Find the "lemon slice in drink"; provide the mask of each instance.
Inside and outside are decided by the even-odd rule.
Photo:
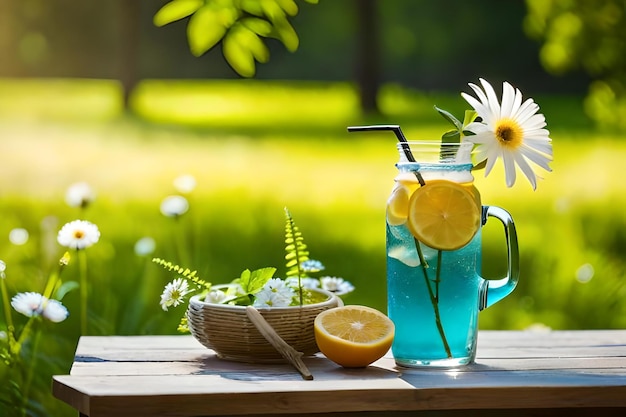
[[[408,187],[402,184],[398,183],[392,192],[388,200],[386,210],[387,221],[390,226],[399,226],[407,222],[410,191]]]
[[[395,334],[395,327],[392,321],[386,315],[375,309],[366,306],[354,305],[347,305],[323,311],[316,318],[314,322],[315,339],[320,350],[327,358],[346,368],[366,367],[386,354],[390,348]]]
[[[439,250],[456,250],[468,244],[479,229],[481,221],[481,209],[479,193],[471,191],[472,187],[467,187],[455,182],[443,180],[431,180],[414,192],[410,199],[407,225],[414,237],[431,248]]]

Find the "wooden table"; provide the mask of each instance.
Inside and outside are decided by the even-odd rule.
[[[626,330],[596,331],[480,331],[478,343],[478,357],[475,364],[456,370],[422,370],[397,368],[390,355],[363,369],[343,369],[320,355],[304,359],[315,379],[307,382],[289,364],[255,365],[227,362],[219,359],[190,336],[137,336],[81,337],[70,375],[53,377],[53,394],[77,409],[82,416],[151,416],[302,415],[317,416],[330,413],[352,416],[432,416],[437,415],[468,416],[559,415],[626,416]]]

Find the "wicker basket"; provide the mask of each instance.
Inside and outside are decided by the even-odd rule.
[[[264,363],[279,362],[284,360],[282,356],[261,334],[249,319],[244,306],[238,306],[208,303],[200,300],[198,295],[190,299],[187,311],[188,325],[192,334],[201,344],[215,351],[218,357],[228,360],[251,363]],[[291,307],[257,308],[260,313],[282,339],[292,347],[307,356],[319,352],[315,339],[313,323],[316,316],[323,311],[343,304],[341,299],[328,291],[316,289],[318,291],[328,295],[328,299],[323,302],[308,305]]]

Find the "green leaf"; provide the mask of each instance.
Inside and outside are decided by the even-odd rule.
[[[275,37],[282,42],[286,49],[290,52],[294,52],[298,49],[299,43],[299,39],[297,34],[295,30],[291,25],[286,19],[284,19],[275,21],[274,28]]]
[[[477,170],[484,169],[486,167],[487,161],[486,159],[472,167],[472,171]]]
[[[153,19],[153,23],[158,27],[160,27],[191,15],[201,8],[204,3],[204,0],[173,0],[166,4],[160,9],[158,10]]]
[[[245,269],[245,270],[241,272],[240,276],[236,281],[242,288],[244,292],[248,292],[247,289],[249,286],[250,282],[251,272],[249,269]]]
[[[455,126],[455,127],[459,132],[463,130],[463,126],[459,120],[450,113],[444,110],[439,108],[436,106],[434,106],[435,109],[445,119]]]
[[[269,267],[265,267],[267,268],[262,268],[252,271],[249,275],[246,288],[242,286],[245,292],[249,294],[254,294],[263,288],[263,287],[273,276],[277,268]]]
[[[240,20],[239,23],[243,25],[250,30],[255,33],[261,36],[268,37],[272,32],[272,27],[271,23],[264,19],[253,17],[248,17]]]
[[[61,300],[63,299],[65,295],[72,291],[76,289],[80,286],[78,282],[74,281],[70,281],[63,283],[57,290],[54,298],[60,301]]]
[[[187,27],[187,35],[190,48],[193,55],[197,57],[202,55],[216,45],[224,36],[228,28],[223,22],[218,12],[215,8],[208,6],[204,6],[195,13],[191,18]]]
[[[286,16],[284,11],[278,4],[276,0],[259,0],[262,9],[264,14],[271,22],[275,22],[279,20],[286,20]]]
[[[463,126],[464,127],[465,127],[476,120],[475,119],[478,117],[478,113],[474,110],[466,110],[464,115]]]
[[[285,11],[288,15],[293,16],[297,15],[298,11],[298,7],[295,1],[293,0],[276,0],[277,3],[281,9]]]
[[[229,7],[222,4],[216,4],[210,3],[197,11],[190,19],[187,29],[187,34],[191,52],[196,56],[200,56],[212,48],[224,38],[229,28],[235,24],[240,16],[239,10],[233,6]]]
[[[442,135],[442,142],[445,143],[459,143],[460,141],[460,132],[455,130],[451,130],[446,132]]]
[[[252,15],[262,17],[260,16],[264,16],[262,4],[257,0],[241,0],[240,5],[241,9],[246,12]]]
[[[237,31],[229,31],[223,41],[223,54],[226,60],[233,69],[240,75],[244,77],[254,77],[256,68],[255,67],[254,55],[252,51],[246,47],[245,43],[241,42],[241,37],[237,35]]]
[[[239,34],[240,40],[249,50],[257,61],[261,63],[268,63],[270,55],[269,50],[258,35],[247,27],[240,25],[241,29]]]
[[[318,4],[319,2],[319,0],[304,0],[308,3],[313,4]]]

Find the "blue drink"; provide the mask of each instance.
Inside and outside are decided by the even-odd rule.
[[[388,313],[395,325],[395,336],[392,349],[396,363],[407,366],[436,366],[440,364],[445,366],[464,365],[474,360],[477,337],[478,302],[482,278],[478,275],[481,265],[480,255],[481,237],[480,230],[468,245],[455,251],[438,251],[421,244],[421,248],[428,266],[425,275],[422,265],[413,266],[419,259],[413,262],[393,257],[401,247],[417,253],[416,242],[406,225],[396,226],[387,225],[387,236],[388,256],[387,261]],[[426,279],[430,280],[431,291],[438,301],[433,305]],[[441,263],[437,261],[441,252]],[[437,272],[437,264],[442,265]]]
[[[475,360],[476,353],[479,312],[511,293],[516,285],[519,273],[517,240],[513,221],[506,211],[497,207],[481,206],[479,194],[473,185],[471,170],[471,143],[451,144],[420,142],[406,142],[398,145],[400,160],[397,165],[399,173],[387,206],[386,236],[387,262],[388,314],[396,326],[392,352],[398,365],[410,367],[452,367],[469,364]],[[489,217],[497,217],[504,224],[508,255],[508,276],[498,280],[485,280],[480,276],[482,259],[481,228]],[[408,145],[415,160],[406,159]],[[430,210],[441,205],[441,210]]]

